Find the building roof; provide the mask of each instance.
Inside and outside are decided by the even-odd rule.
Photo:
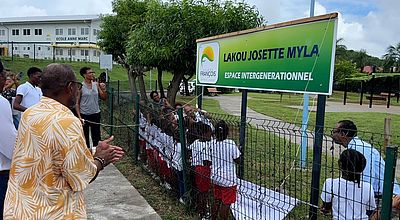
[[[100,15],[64,15],[60,16],[42,16],[22,17],[18,17],[0,18],[0,24],[3,23],[43,23],[64,22],[78,21],[91,20],[98,20],[100,19]]]

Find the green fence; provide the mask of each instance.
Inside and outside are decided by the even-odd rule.
[[[301,131],[301,125],[278,121],[263,120],[248,118],[246,122],[245,143],[245,149],[241,148],[242,163],[237,165],[236,170],[244,170],[237,182],[237,200],[231,207],[231,211],[237,219],[308,219],[312,214],[321,219],[332,219],[332,215],[321,211],[322,199],[316,204],[310,204],[311,191],[322,193],[325,180],[330,178],[334,179],[340,177],[340,171],[338,163],[339,155],[345,148],[335,143],[331,137],[332,128],[327,127],[321,130],[323,137],[321,164],[312,165],[314,155],[312,149],[315,133],[311,126],[305,136]],[[202,213],[202,217],[208,217],[214,213],[211,208],[215,201],[214,197],[215,189],[212,185],[207,193],[205,211],[199,205],[201,191],[196,185],[195,179],[200,175],[191,164],[194,152],[190,148],[191,143],[200,137],[201,130],[196,123],[190,123],[188,119],[196,112],[167,111],[160,113],[143,103],[139,104],[138,97],[134,98],[128,93],[121,93],[110,88],[108,102],[102,103],[102,123],[113,125],[106,128],[109,133],[115,136],[116,144],[123,146],[129,156],[133,157],[137,165],[145,167],[150,175],[157,176],[164,185],[176,192],[177,199],[181,198],[189,209]],[[356,146],[366,152],[380,152],[386,160],[386,166],[383,173],[378,177],[372,176],[365,181],[383,183],[383,190],[377,190],[376,202],[380,202],[382,219],[389,219],[393,212],[391,208],[397,158],[397,147],[383,146],[384,134],[358,131],[358,136],[364,140],[363,146]],[[239,146],[239,136],[240,118],[233,116],[209,113],[203,116],[203,123],[211,125],[215,127],[221,120],[225,121],[229,128],[228,138],[232,140]],[[180,143],[181,150],[183,178],[174,167],[174,158],[168,153],[176,143]],[[306,138],[308,142],[306,161],[300,161],[300,147],[302,138]],[[320,185],[312,185],[311,178],[316,169],[320,169]],[[359,202],[355,196],[346,200],[353,204]],[[158,129],[159,134],[149,130],[151,126]],[[209,157],[214,161],[217,156],[210,153]],[[310,207],[316,208],[317,212],[310,212]],[[181,192],[183,183],[185,193]],[[367,205],[362,201],[359,205]]]

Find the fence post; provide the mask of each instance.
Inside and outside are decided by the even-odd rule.
[[[110,93],[108,98],[109,102],[109,126],[110,124],[109,135],[111,136],[113,133],[113,109],[114,99],[113,101],[114,97],[114,88],[110,88]]]
[[[345,87],[344,91],[345,89],[344,94],[343,105],[346,105],[347,96],[348,82],[346,78],[345,80]]]
[[[12,61],[14,61],[14,43],[12,40],[11,45],[11,49],[12,47],[11,54]]]
[[[360,93],[361,91],[360,96],[360,105],[362,105],[363,101],[363,96],[364,90],[363,85],[364,87],[363,82],[364,81],[361,81],[360,90],[361,90]]]
[[[397,146],[388,146],[386,149],[386,159],[384,176],[383,191],[382,204],[382,208],[381,219],[391,219],[392,207],[392,200],[394,184],[395,172],[397,158],[398,148]]]
[[[246,127],[247,107],[247,90],[243,89],[242,92],[241,112],[240,128],[239,135],[240,148],[241,154],[240,159],[239,174],[239,178],[243,179],[244,175],[244,169],[245,153],[246,133]]]
[[[391,129],[391,118],[385,118],[384,121],[384,145],[382,146],[386,146],[385,147],[390,145]]]
[[[202,86],[196,86],[196,92],[198,96],[197,101],[197,107],[201,109],[202,109],[203,94],[205,93],[203,91],[204,87]]]
[[[181,152],[182,162],[183,172],[184,186],[185,192],[189,192],[188,174],[187,156],[186,141],[186,130],[184,125],[183,108],[179,108],[178,110],[179,124],[179,132],[180,136]],[[189,198],[191,194],[187,194],[188,196]],[[190,202],[190,198],[187,199],[189,199]]]
[[[135,119],[135,124],[134,128],[135,134],[135,144],[134,159],[136,163],[138,161],[139,149],[139,129],[140,129],[139,125],[140,111],[140,104],[139,102],[140,98],[138,94],[136,95],[135,106],[135,114],[136,112]]]
[[[120,80],[118,80],[117,83],[117,102],[119,106],[120,100]]]
[[[319,199],[319,193],[321,169],[322,145],[323,141],[324,129],[324,119],[325,115],[326,95],[318,95],[317,104],[317,108],[315,128],[315,139],[313,147],[313,153],[314,151],[313,158],[312,174],[311,187],[311,191],[310,202],[312,205],[309,210],[309,220],[317,220],[318,203]]]

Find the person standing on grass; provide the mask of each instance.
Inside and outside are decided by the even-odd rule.
[[[357,128],[355,124],[350,120],[341,120],[336,124],[335,128],[331,131],[331,135],[334,142],[343,146],[348,149],[352,149],[358,151],[364,156],[366,160],[366,164],[365,168],[362,173],[362,181],[366,182],[371,184],[374,190],[377,206],[379,207],[381,199],[383,194],[383,189],[385,166],[385,162],[378,151],[370,144],[360,139],[357,135]],[[393,192],[393,208],[400,209],[400,187],[395,179],[394,183]]]
[[[6,72],[6,81],[3,89],[1,95],[8,100],[12,109],[13,121],[15,128],[18,129],[18,127],[20,119],[20,112],[16,110],[12,107],[16,97],[16,89],[19,85],[19,80],[14,73],[10,72]]]
[[[341,177],[334,179],[328,178],[325,182],[322,189],[321,198],[323,202],[323,205],[321,209],[324,212],[333,212],[333,219],[355,219],[359,220],[363,219],[367,220],[374,215],[376,207],[372,185],[361,180],[361,174],[366,165],[366,158],[359,152],[352,149],[347,149],[341,153],[339,161],[339,168],[341,172]]]
[[[230,209],[230,205],[236,202],[237,194],[237,185],[236,164],[240,164],[240,156],[241,154],[237,146],[234,141],[227,138],[229,133],[229,128],[225,121],[221,120],[215,126],[215,135],[216,139],[211,143],[212,161],[212,173],[211,177],[214,189],[214,203],[212,207],[212,219],[218,219],[222,220],[229,219],[231,215]]]
[[[39,88],[40,81],[42,72],[40,68],[34,67],[32,67],[28,69],[27,73],[29,80],[25,83],[19,86],[18,86],[14,103],[13,108],[18,111],[23,112],[28,108],[34,105],[39,102],[42,96],[42,93],[41,88]]]
[[[120,160],[124,154],[122,148],[110,144],[112,137],[104,141],[100,141],[93,156],[86,146],[81,122],[72,113],[69,108],[75,104],[77,94],[82,84],[76,80],[75,74],[70,66],[62,64],[50,64],[44,70],[42,77],[41,85],[44,95],[40,102],[25,111],[22,117],[13,154],[7,191],[4,206],[4,219],[8,220],[17,219],[87,219],[83,190],[95,179],[100,171],[110,163]]]
[[[90,148],[89,129],[90,129],[92,141],[92,146],[96,146],[101,139],[100,126],[100,120],[101,118],[99,102],[99,98],[102,100],[106,100],[107,98],[106,88],[104,83],[95,82],[95,73],[91,68],[87,67],[80,68],[80,74],[84,79],[82,88],[78,96],[77,101],[75,108],[77,114],[79,119],[85,120],[83,126],[86,143],[87,147]]]
[[[11,162],[14,146],[16,138],[17,132],[13,124],[12,114],[10,104],[4,97],[0,96],[0,125],[0,161],[0,220],[3,220],[3,210],[5,197],[9,178]],[[6,80],[6,75],[0,60],[0,91],[2,91]]]

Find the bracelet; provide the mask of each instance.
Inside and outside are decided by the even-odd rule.
[[[101,166],[102,166],[101,170],[103,170],[105,166],[105,160],[103,158],[99,157],[94,157],[94,160],[98,160],[96,161],[100,162]]]

